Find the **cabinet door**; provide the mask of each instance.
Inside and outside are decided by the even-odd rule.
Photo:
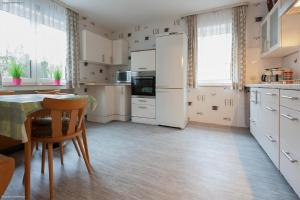
[[[113,115],[115,110],[114,111],[115,102],[114,104],[115,100],[115,93],[114,86],[105,86],[105,92],[104,96],[105,94],[104,101],[104,106],[103,108],[105,112],[105,116],[109,116]]]
[[[113,65],[128,65],[128,42],[125,40],[121,40],[121,39],[119,40],[113,40]]]
[[[155,57],[155,50],[147,50],[149,51],[144,51],[132,52],[131,55],[131,70],[134,71],[155,71],[155,64],[156,60]]]
[[[269,48],[268,35],[268,22],[266,19],[266,21],[262,23],[261,32],[262,30],[261,35],[261,47],[262,53],[263,53],[267,52]]]
[[[112,40],[105,38],[104,39],[105,43],[104,56],[104,63],[107,64],[112,64]]]
[[[279,28],[280,25],[279,20],[279,10],[278,5],[272,12],[270,16],[270,25],[269,23],[270,29],[269,33],[270,35],[270,48],[275,48],[273,47],[279,46],[280,39],[279,36],[280,35]]]
[[[115,100],[114,113],[116,115],[126,116],[130,116],[130,112],[131,108],[130,107],[131,104],[130,99],[131,99],[130,92],[130,86],[114,86],[114,91],[115,95],[114,96]]]
[[[98,35],[89,31],[85,30],[83,30],[81,34],[82,39],[81,40],[81,49],[82,47],[81,54],[81,59],[85,61],[98,63],[102,62],[102,57],[103,51],[102,53],[103,48],[101,48],[102,38]]]

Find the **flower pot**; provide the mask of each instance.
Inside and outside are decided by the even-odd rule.
[[[22,79],[20,78],[13,78],[12,83],[12,84],[17,86],[21,85]]]
[[[61,80],[54,80],[54,85],[61,85]]]

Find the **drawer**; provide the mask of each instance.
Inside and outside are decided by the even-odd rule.
[[[293,152],[294,151],[289,149],[289,144],[288,144],[281,142],[280,161],[280,171],[290,185],[298,195],[299,197],[300,195],[300,162],[300,158],[298,155],[300,154],[296,154]]]
[[[280,93],[280,105],[290,108],[294,110],[296,110],[300,111],[300,91],[290,90],[281,90]]]
[[[288,144],[288,146],[289,150],[298,155],[300,155],[300,131],[299,133],[300,127],[300,112],[289,109],[281,106],[280,119],[280,124],[281,142],[284,144]]]
[[[154,118],[153,119],[155,118],[155,106],[151,105],[139,104],[132,104],[132,116],[135,117]]]
[[[277,168],[279,169],[279,148],[280,150],[279,141],[279,137],[273,136],[268,133],[270,132],[266,132],[262,131],[262,134],[260,139],[261,141],[261,145],[269,157]]]
[[[132,98],[132,104],[147,105],[151,105],[155,106],[155,98]]]
[[[263,88],[265,89],[260,89],[259,91],[261,94],[261,101],[263,105],[279,105],[279,90],[277,89],[267,89]]]
[[[259,114],[260,122],[265,135],[269,137],[273,137],[274,139],[278,141],[279,137],[279,106],[277,105],[262,105],[261,107],[261,111]]]

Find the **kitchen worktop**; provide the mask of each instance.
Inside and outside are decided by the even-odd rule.
[[[261,84],[247,84],[246,87],[252,88],[250,87],[257,88],[262,88],[279,89],[296,90],[300,90],[300,84],[286,84],[270,83],[265,83]]]
[[[132,84],[130,83],[100,83],[94,82],[91,82],[87,83],[80,83],[87,86],[129,86]]]

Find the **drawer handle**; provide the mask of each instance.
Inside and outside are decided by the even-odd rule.
[[[271,93],[265,93],[266,95],[271,96],[277,96],[277,94]]]
[[[272,142],[276,142],[276,140],[272,138],[272,136],[267,135],[266,137]]]
[[[148,69],[145,67],[140,67],[137,69]]]
[[[281,114],[281,116],[286,118],[292,121],[297,121],[298,119],[286,114]]]
[[[283,95],[282,98],[293,100],[298,100],[300,98],[296,97],[292,97]]]
[[[250,102],[254,103],[258,103],[257,102],[256,100],[250,100]]]
[[[140,106],[138,108],[142,109],[146,109],[148,108],[144,106]]]
[[[282,152],[288,159],[291,163],[299,162],[297,160],[293,159],[290,155],[290,153],[283,150],[282,151]]]
[[[148,102],[145,100],[137,100],[140,102]]]
[[[278,110],[275,109],[270,107],[265,107],[265,109],[266,109],[273,112]]]

